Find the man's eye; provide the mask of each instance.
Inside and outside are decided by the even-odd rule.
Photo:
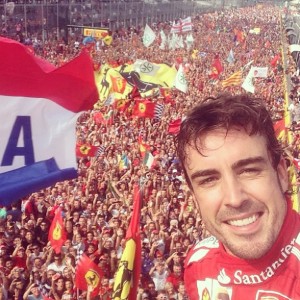
[[[254,168],[248,168],[241,170],[240,174],[243,175],[243,174],[248,175],[256,175],[260,173],[260,169]]]
[[[216,177],[208,177],[206,178],[205,178],[199,181],[199,185],[202,186],[210,185],[214,183],[217,179]]]

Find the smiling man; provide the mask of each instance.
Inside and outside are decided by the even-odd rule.
[[[185,283],[190,299],[218,299],[220,291],[229,299],[265,299],[262,297],[276,297],[276,299],[300,299],[300,263],[300,219],[298,214],[292,210],[290,200],[284,195],[288,188],[288,178],[285,161],[282,155],[282,150],[275,136],[272,120],[262,100],[245,95],[223,95],[216,98],[209,98],[193,109],[182,124],[177,140],[177,152],[182,164],[187,182],[192,192],[203,222],[212,236],[196,244],[189,253],[185,265]]]

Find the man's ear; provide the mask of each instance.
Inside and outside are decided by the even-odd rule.
[[[288,190],[289,184],[289,178],[285,158],[281,157],[280,161],[277,167],[277,171],[278,179],[282,189],[283,193],[284,193]]]

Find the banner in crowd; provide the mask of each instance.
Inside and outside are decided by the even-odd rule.
[[[192,31],[192,22],[191,17],[188,17],[184,19],[180,19],[176,22],[177,21],[173,21],[173,22],[170,33],[179,33]]]
[[[143,39],[143,43],[145,47],[148,47],[155,41],[156,35],[155,33],[147,23],[144,30],[143,38],[141,39]]]
[[[298,44],[291,44],[289,47],[291,53],[295,52],[299,52],[300,50],[300,45]]]
[[[139,187],[140,186],[136,185],[134,187],[134,195],[133,212],[128,229],[126,235],[126,243],[119,263],[114,282],[112,299],[120,299],[127,300],[136,299],[137,291],[140,279],[141,267],[141,247],[140,226],[139,228],[140,220],[141,198]]]
[[[221,83],[223,87],[234,86],[240,86],[242,81],[242,70],[240,70],[234,73],[226,79],[221,82]]]
[[[0,149],[0,201],[2,205],[7,205],[31,193],[54,184],[59,181],[73,178],[77,176],[77,166],[75,152],[76,138],[75,131],[77,119],[82,111],[91,109],[98,98],[98,93],[94,82],[93,64],[87,52],[82,52],[78,57],[58,69],[49,63],[34,56],[33,52],[18,42],[4,38],[0,38],[0,100],[1,108],[0,115],[1,119],[0,134],[1,138]]]
[[[99,293],[99,290],[101,286],[101,278],[103,277],[103,273],[100,267],[95,263],[84,253],[80,256],[80,257],[76,267],[75,280],[76,287],[81,290],[86,291],[88,290],[89,286],[92,288],[91,296],[94,297]]]
[[[138,90],[140,96],[144,97],[151,96],[155,90],[159,91],[160,87],[171,88],[174,86],[175,79],[177,72],[176,68],[163,63],[161,64],[157,64],[144,60],[138,60],[132,64],[128,64],[126,63],[120,66],[112,68],[107,64],[103,65],[100,71],[95,73],[95,79],[99,94],[99,100],[95,108],[101,108],[113,93],[114,99],[127,99],[134,89]]]
[[[55,214],[49,230],[48,236],[51,246],[54,250],[57,255],[61,252],[61,248],[65,242],[67,238],[67,235],[64,226],[64,224],[62,216],[62,212],[61,207],[59,207],[55,210]]]

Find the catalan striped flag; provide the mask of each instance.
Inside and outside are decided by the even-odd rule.
[[[239,70],[231,75],[231,76],[226,79],[222,81],[222,86],[224,87],[233,86],[237,86],[241,85],[242,81],[242,70]]]

